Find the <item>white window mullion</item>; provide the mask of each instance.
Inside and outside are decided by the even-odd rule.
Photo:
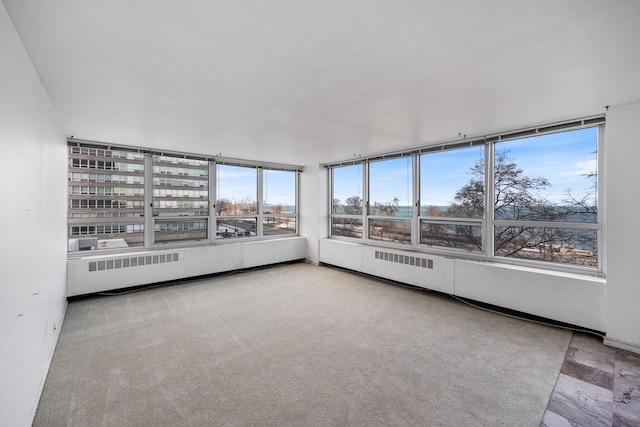
[[[328,209],[328,216],[329,220],[327,224],[327,236],[332,237],[333,217],[333,211],[334,189],[334,182],[333,177],[335,168],[332,167],[328,169],[327,177],[328,193],[327,207]],[[296,194],[296,206],[298,208],[297,195],[299,194]],[[300,187],[296,184],[296,190]],[[298,179],[297,177],[296,183],[298,183]],[[296,214],[298,210],[296,207],[296,212]],[[299,193],[299,191],[296,192]]]
[[[362,181],[363,179],[362,187],[363,191],[362,192],[363,201],[362,205],[362,237],[365,241],[369,239],[369,212],[370,206],[369,183],[369,162],[364,162],[362,165]]]
[[[296,235],[300,235],[300,219],[299,210],[300,206],[299,202],[300,188],[299,183],[300,185],[300,178],[301,172],[297,171],[299,172],[295,172],[295,200],[294,198],[295,206]],[[330,229],[328,235],[330,235]]]
[[[420,241],[420,224],[419,220],[420,212],[420,163],[420,156],[416,154],[412,156],[413,158],[413,171],[412,175],[413,183],[413,205],[412,228],[412,246],[417,247]]]
[[[147,249],[154,244],[154,234],[155,220],[153,216],[153,162],[152,155],[146,153],[144,160],[144,206],[145,228],[144,234],[145,246]]]
[[[217,228],[215,211],[216,207],[216,197],[217,193],[216,182],[216,162],[210,161],[208,165],[209,169],[209,178],[208,183],[209,195],[208,199],[209,203],[209,214],[207,218],[208,230],[207,236],[210,241],[215,241],[216,233]]]
[[[495,213],[494,206],[495,194],[494,171],[494,157],[495,149],[494,144],[486,144],[484,152],[485,160],[484,159],[485,173],[485,178],[484,182],[485,188],[485,215],[483,221],[483,252],[489,257],[493,257],[495,247],[494,234],[495,226],[494,228]]]
[[[604,128],[604,124],[598,125],[597,144],[597,175],[596,179],[597,191],[597,214],[598,232],[597,237],[598,265],[605,276],[607,271],[606,260],[606,249],[607,245],[603,242],[607,234],[606,231],[606,193],[604,189],[605,161],[606,152],[604,140],[605,136]]]
[[[259,238],[263,236],[263,223],[264,197],[263,186],[264,170],[258,166],[257,171],[257,193],[256,197],[257,205],[256,234]]]

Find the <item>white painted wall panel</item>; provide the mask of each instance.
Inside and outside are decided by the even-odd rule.
[[[638,212],[640,212],[640,190],[638,186],[638,164],[640,157],[640,135],[638,131],[640,120],[640,102],[630,105],[613,107],[607,115],[606,134],[606,189],[607,221],[605,237],[607,241],[607,343],[625,348],[640,353],[640,270],[639,266],[640,252],[640,228],[638,224]]]
[[[244,267],[243,245],[231,243],[223,245],[196,247],[185,249],[185,254],[186,270],[185,275],[189,277],[216,273],[240,269]]]
[[[58,123],[57,116],[36,72],[6,11],[4,4],[0,2],[0,155],[2,163],[0,170],[0,214],[3,226],[0,249],[0,426],[26,426],[31,424],[57,340],[66,307],[66,156],[66,138]]]
[[[295,237],[291,238],[286,238],[247,242],[243,244],[244,251],[243,264],[244,268],[248,268],[258,266],[302,259],[305,259],[307,255],[307,239],[300,237]]]
[[[606,285],[604,280],[575,275],[509,266],[460,260],[455,261],[455,295],[531,314],[599,331],[606,330]]]
[[[299,230],[301,235],[307,237],[307,243],[306,256],[308,261],[317,265],[319,257],[319,239],[327,238],[328,228],[328,207],[327,170],[317,164],[304,165],[304,171],[300,176],[299,201]]]
[[[362,256],[363,245],[356,243],[335,240],[333,239],[321,239],[319,242],[319,261],[323,263],[329,264],[349,269],[363,273]]]

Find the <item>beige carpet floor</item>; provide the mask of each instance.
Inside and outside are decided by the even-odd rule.
[[[173,285],[117,296],[89,298],[70,302],[58,344],[33,425],[38,426],[396,426],[539,426],[571,340],[570,332],[501,316],[471,307],[439,294],[409,289],[332,268],[298,263]]]

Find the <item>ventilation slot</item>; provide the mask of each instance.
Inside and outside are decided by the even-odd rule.
[[[155,264],[168,263],[179,261],[179,253],[172,253],[168,254],[164,254],[149,256],[131,257],[112,259],[104,261],[95,261],[89,262],[88,267],[89,272],[117,269],[121,269]]]
[[[380,251],[375,251],[375,259],[383,261],[398,263],[422,268],[433,269],[433,260],[425,258],[405,255],[395,253]]]

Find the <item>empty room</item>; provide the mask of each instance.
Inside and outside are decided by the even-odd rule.
[[[636,0],[486,0],[388,0],[88,1],[2,0],[0,7],[0,143],[3,237],[0,241],[0,426],[373,426],[640,426],[640,252],[638,168],[640,138],[633,128],[640,120],[640,3]]]

